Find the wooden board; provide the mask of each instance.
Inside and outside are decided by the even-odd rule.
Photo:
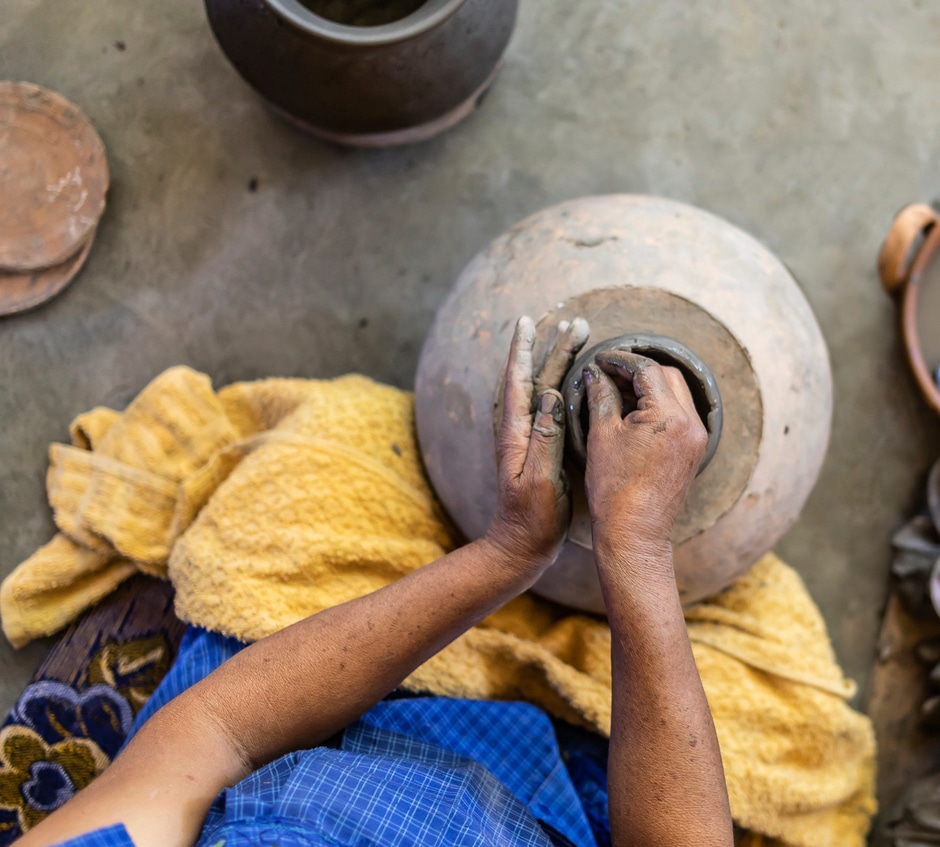
[[[920,724],[920,707],[928,695],[927,677],[930,669],[915,654],[916,645],[926,639],[940,638],[940,619],[923,621],[912,618],[905,610],[896,593],[892,592],[887,605],[878,642],[878,652],[866,699],[865,711],[872,718],[878,745],[878,764],[877,796],[881,809],[887,808],[905,786],[918,777],[940,770],[940,731],[925,730]]]
[[[84,613],[59,636],[34,674],[34,680],[53,679],[79,688],[102,681],[88,678],[94,674],[93,659],[105,645],[121,645],[158,636],[168,647],[159,674],[147,662],[138,661],[134,671],[138,677],[145,677],[150,684],[149,689],[155,688],[175,656],[186,626],[176,618],[173,608],[173,590],[170,584],[152,577],[136,574],[123,583],[111,594]],[[114,686],[116,680],[108,680]]]

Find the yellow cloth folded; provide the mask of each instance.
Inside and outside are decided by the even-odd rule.
[[[256,640],[312,613],[376,589],[446,553],[457,542],[424,476],[415,438],[412,395],[355,375],[328,381],[276,379],[236,384],[213,393],[208,378],[187,368],[173,368],[155,379],[122,414],[98,408],[74,421],[71,446],[55,445],[50,449],[49,496],[59,534],[11,574],[0,589],[0,613],[7,638],[17,646],[58,630],[136,569],[171,579],[176,589],[176,611],[183,620],[245,640]],[[855,690],[835,661],[823,621],[797,573],[769,554],[729,590],[686,611],[689,634],[718,731],[735,821],[752,832],[750,847],[861,847],[874,810],[874,741],[870,721],[846,705]],[[564,719],[610,734],[610,628],[603,622],[525,594],[501,609],[417,670],[405,683],[408,688],[442,695],[527,700]]]

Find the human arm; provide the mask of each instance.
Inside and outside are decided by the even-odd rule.
[[[689,643],[674,574],[670,532],[704,454],[706,435],[681,374],[637,355],[619,352],[603,354],[584,372],[590,413],[586,486],[592,518],[595,558],[612,634],[612,726],[608,769],[611,830],[615,847],[683,847],[731,847],[733,836],[728,797],[715,729]],[[637,397],[637,409],[623,417],[621,388]]]
[[[522,320],[517,327],[507,370],[503,420],[498,440],[499,493],[496,518],[485,537],[374,593],[317,614],[251,646],[159,711],[104,773],[84,791],[24,837],[22,847],[51,844],[117,822],[123,822],[137,847],[191,845],[196,841],[207,810],[218,792],[285,752],[319,744],[356,719],[434,653],[510,599],[529,587],[555,558],[569,520],[569,501],[561,470],[564,430],[560,395],[546,387],[548,401],[533,413],[535,385],[558,382],[587,333],[582,321],[565,332],[537,378],[532,358],[535,333],[531,320]]]

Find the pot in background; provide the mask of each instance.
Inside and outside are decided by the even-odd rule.
[[[878,268],[883,287],[897,302],[900,334],[905,356],[922,396],[934,412],[940,414],[940,290],[940,215],[931,205],[913,204],[904,208],[896,217],[879,253]]]
[[[495,78],[515,23],[518,0],[427,0],[404,18],[375,26],[350,25],[326,18],[298,0],[205,0],[209,22],[221,48],[244,79],[279,113],[318,137],[341,144],[371,147],[389,146],[423,141],[449,128],[471,113]]]
[[[440,309],[423,349],[416,378],[416,415],[422,454],[436,492],[467,538],[484,534],[496,508],[495,420],[499,419],[500,389],[512,332],[518,315],[533,315],[537,326],[536,362],[544,356],[559,321],[583,316],[592,328],[587,345],[623,346],[681,369],[715,445],[714,456],[694,481],[672,536],[676,574],[682,602],[688,604],[719,592],[752,566],[795,522],[816,480],[827,449],[832,409],[832,384],[827,348],[810,306],[785,266],[755,239],[725,221],[687,205],[655,197],[616,195],[574,200],[543,211],[516,225],[470,262]],[[564,605],[598,613],[605,611],[593,559],[591,531],[576,443],[570,443],[566,463],[572,488],[573,518],[559,559],[542,577],[533,590]],[[578,437],[578,367],[565,380],[570,436]]]

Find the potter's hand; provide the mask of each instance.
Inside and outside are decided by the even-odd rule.
[[[688,637],[675,575],[669,533],[704,454],[707,437],[681,373],[637,355],[618,351],[599,354],[584,371],[590,417],[585,484],[592,517],[594,557],[611,631],[612,712],[608,772],[609,815],[613,847],[696,845],[700,847],[730,847],[735,840],[716,733]],[[624,416],[624,402],[631,409],[634,396],[638,407]]]
[[[645,357],[619,350],[596,355],[596,363],[584,371],[590,415],[587,449],[586,489],[597,543],[626,544],[640,542],[653,547],[667,545],[673,525],[703,457],[707,435],[681,373],[674,368],[664,367]],[[622,396],[635,395],[638,407],[623,418]]]
[[[554,562],[571,518],[568,485],[563,470],[565,430],[564,402],[558,388],[588,335],[588,324],[580,318],[559,325],[558,336],[538,374],[534,370],[533,351],[536,334],[533,319],[524,316],[517,322],[507,365],[502,420],[497,438],[498,490],[496,515],[486,537],[512,562],[542,568]]]

